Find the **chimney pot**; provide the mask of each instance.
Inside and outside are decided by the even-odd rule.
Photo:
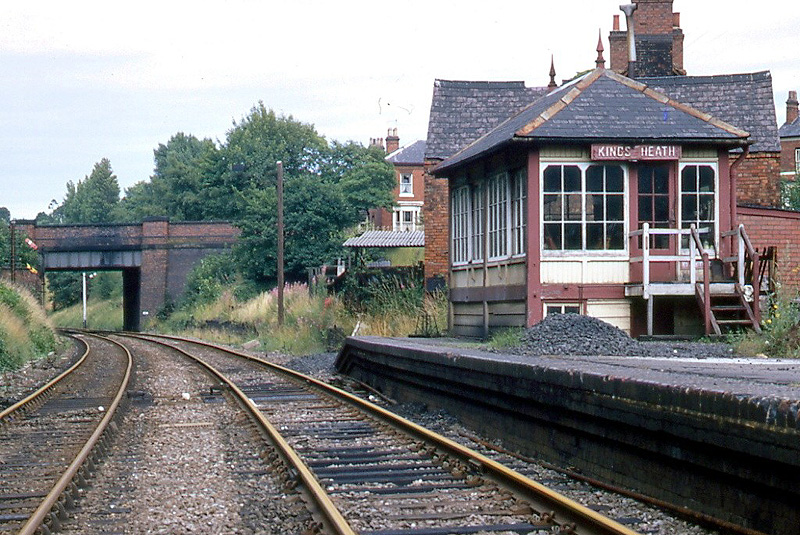
[[[676,28],[680,28],[680,14],[679,12],[675,12],[674,14],[673,12],[673,27]]]
[[[798,106],[797,91],[793,90],[789,92],[789,96],[786,103],[786,123],[789,124],[794,123],[798,118]]]
[[[613,31],[620,31],[620,16],[618,15],[613,15]]]

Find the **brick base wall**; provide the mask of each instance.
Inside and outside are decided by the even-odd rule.
[[[800,291],[800,212],[772,209],[744,207],[738,206],[737,213],[739,222],[744,225],[754,247],[760,249],[774,245],[777,249],[777,276],[784,289],[792,291]]]
[[[426,173],[425,180],[425,203],[423,207],[423,220],[425,231],[425,254],[424,263],[425,271],[424,275],[427,282],[430,278],[441,277],[447,281],[449,269],[449,184],[447,179],[435,177]]]

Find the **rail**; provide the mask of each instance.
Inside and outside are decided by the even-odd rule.
[[[48,517],[52,519],[53,523],[57,524],[58,520],[54,511],[59,509],[58,505],[61,498],[79,474],[80,470],[89,459],[95,448],[100,442],[107,430],[125,393],[129,382],[132,369],[132,356],[128,350],[119,343],[104,337],[93,335],[108,341],[118,346],[127,354],[127,367],[122,381],[113,401],[93,433],[72,462],[18,533],[18,535],[32,535],[45,530],[41,529]],[[85,357],[89,352],[88,344],[83,343],[87,346]]]
[[[422,441],[477,468],[484,474],[524,495],[537,510],[546,512],[546,516],[557,518],[568,533],[599,535],[638,535],[634,531],[514,471],[491,459],[359,397],[321,381],[262,359],[210,343],[170,336],[148,334],[144,336],[127,333],[124,335],[151,341],[155,338],[191,343],[221,351],[255,362],[283,375],[291,377],[350,404],[397,429]],[[266,420],[251,401],[246,400],[248,407],[258,415],[259,421]],[[299,469],[305,483],[318,485],[313,475],[308,480]],[[351,533],[349,526],[343,527],[335,533]],[[320,486],[320,491],[329,502],[327,494]],[[189,355],[173,345],[168,346]],[[573,524],[579,528],[568,527]]]
[[[84,363],[89,353],[89,347],[85,342],[80,341],[84,346],[84,352],[80,358],[71,366],[66,370],[31,394],[0,412],[0,425],[11,415],[18,412],[31,407],[40,402],[51,392],[53,388],[61,382]]]

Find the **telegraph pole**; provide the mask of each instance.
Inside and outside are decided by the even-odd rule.
[[[283,166],[282,161],[278,161],[277,164],[277,279],[278,301],[278,326],[284,325],[284,237],[283,204]]]

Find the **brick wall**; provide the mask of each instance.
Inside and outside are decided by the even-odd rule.
[[[800,138],[788,138],[781,140],[781,148],[782,148],[780,164],[780,169],[781,173],[789,172],[794,173],[796,172],[795,153],[796,149],[800,148]]]
[[[679,14],[673,13],[673,0],[635,0],[638,7],[633,16],[637,50],[637,62],[636,76],[661,76],[674,74],[675,69],[683,73],[683,51],[684,35],[679,26]],[[620,73],[625,72],[628,66],[627,39],[627,29],[620,32],[618,21],[615,17],[614,30],[609,34],[610,54],[610,69]]]
[[[777,246],[777,276],[780,283],[791,291],[800,291],[800,212],[795,212],[783,210],[745,207],[739,206],[737,212],[739,222],[744,225],[754,247],[761,249],[770,246]]]
[[[437,277],[442,277],[447,281],[449,269],[449,184],[447,179],[439,178],[426,173],[425,180],[425,203],[423,207],[423,219],[425,231],[425,281]],[[432,168],[436,161],[426,165],[426,169]]]
[[[745,161],[736,168],[737,186],[737,201],[741,204],[752,204],[761,206],[776,207],[780,206],[780,154],[770,152],[750,153]]]

